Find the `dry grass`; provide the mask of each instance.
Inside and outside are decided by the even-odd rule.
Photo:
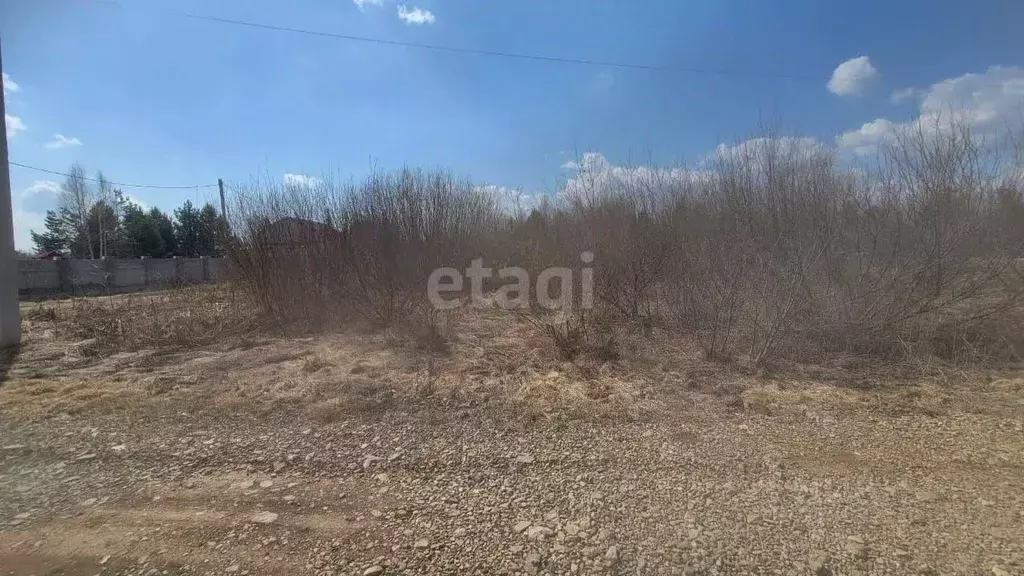
[[[680,410],[703,411],[714,405],[729,410],[801,417],[858,410],[937,414],[998,411],[1001,404],[1014,408],[1023,386],[1019,365],[1002,358],[992,365],[915,356],[915,361],[882,360],[869,355],[833,355],[818,361],[751,364],[704,359],[702,344],[689,336],[656,328],[649,331],[628,322],[592,322],[583,347],[570,357],[549,342],[533,318],[496,309],[462,308],[414,330],[372,329],[359,323],[303,337],[280,335],[274,326],[261,326],[230,288],[206,286],[143,296],[121,295],[23,306],[26,343],[0,387],[0,411],[32,418],[89,413],[106,414],[133,411],[222,411],[226,414],[290,415],[328,423],[394,411],[435,411],[449,416],[471,411],[529,420],[630,420],[677,416]]]
[[[210,344],[229,337],[234,338],[263,328],[250,303],[229,285],[193,285],[159,292],[75,298],[23,305],[23,318],[29,321],[29,330],[35,324],[47,323],[62,339],[78,342],[77,347],[88,355],[119,351],[164,348],[186,348]]]

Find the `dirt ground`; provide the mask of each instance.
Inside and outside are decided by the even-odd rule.
[[[293,339],[251,334],[195,346],[102,351],[94,340],[75,341],[49,319],[25,320],[25,344],[0,385],[0,574],[307,574],[328,575],[417,574],[1024,574],[1024,371],[935,368],[910,380],[864,382],[865,368],[812,367],[787,370],[784,377],[705,364],[694,352],[665,343],[617,362],[558,362],[544,341],[484,314],[459,325],[453,354],[436,357],[380,333],[356,332]]]

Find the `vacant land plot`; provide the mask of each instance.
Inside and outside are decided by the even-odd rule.
[[[160,341],[82,335],[85,310],[133,310],[184,315],[176,294],[25,306],[25,344],[0,385],[0,571],[17,574],[975,574],[1019,574],[1024,569],[1024,377],[1019,370],[930,366],[899,371],[880,365],[791,366],[771,372],[703,361],[684,341],[637,335],[627,360],[600,362],[587,356],[565,363],[519,319],[494,311],[468,311],[453,319],[451,351],[439,355],[398,334],[351,329],[300,337],[277,337],[257,322],[215,323],[216,303],[231,306],[224,292],[190,291],[187,298],[213,316],[195,321],[207,331],[167,330]],[[114,312],[102,325],[109,332],[124,315]]]

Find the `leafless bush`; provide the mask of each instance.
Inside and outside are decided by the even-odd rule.
[[[600,362],[616,361],[620,356],[619,337],[620,328],[610,316],[598,310],[567,307],[553,312],[524,312],[520,315],[536,332],[544,337],[553,345],[559,359],[567,361],[575,360],[583,356],[588,356]]]
[[[807,358],[833,351],[891,354],[909,342],[930,337],[923,326],[935,326],[953,317],[962,328],[1015,305],[1022,291],[1015,279],[1013,261],[1022,253],[1017,224],[1000,215],[1020,209],[1013,202],[1020,183],[1006,180],[1020,168],[1000,162],[1007,157],[984,145],[961,124],[952,121],[940,132],[923,127],[904,133],[884,149],[879,164],[857,178],[839,167],[830,152],[789,139],[768,138],[717,159],[714,175],[701,185],[699,194],[677,201],[675,237],[679,240],[661,286],[676,329],[695,335],[709,358],[729,358],[744,349],[755,364],[776,355]]]
[[[814,140],[767,135],[720,151],[695,169],[639,167],[609,176],[584,163],[559,194],[529,211],[502,211],[497,199],[447,175],[410,171],[376,174],[358,186],[337,186],[325,180],[312,187],[253,186],[240,196],[232,216],[236,236],[231,252],[240,282],[265,312],[281,321],[313,326],[354,313],[383,326],[420,325],[424,347],[446,340],[437,318],[422,312],[428,274],[437,267],[464,268],[472,258],[484,258],[490,266],[521,266],[534,278],[545,268],[592,266],[598,315],[581,309],[579,299],[555,314],[525,314],[526,319],[551,341],[562,359],[586,353],[613,359],[619,352],[615,334],[625,322],[651,338],[659,327],[695,339],[709,360],[742,360],[756,365],[773,359],[808,360],[827,354],[869,354],[893,357],[921,354],[980,359],[980,350],[999,348],[998,357],[1012,357],[1013,339],[984,337],[995,329],[992,320],[1016,305],[1023,291],[1019,260],[1024,254],[1024,203],[1019,152],[976,137],[963,122],[947,117],[941,125],[907,128],[882,147],[874,165],[853,168]],[[580,257],[588,251],[595,256],[591,265]],[[595,324],[596,317],[613,319],[609,324]]]
[[[232,221],[237,237],[230,252],[242,283],[266,312],[283,323],[296,322],[314,328],[353,313],[384,327],[414,314],[424,301],[428,276],[436,267],[467,265],[476,251],[487,244],[499,216],[494,199],[447,174],[404,170],[393,173],[375,173],[360,185],[337,186],[326,179],[313,186],[281,186],[257,184],[243,191],[237,199]]]
[[[448,354],[451,350],[451,345],[456,336],[451,311],[438,310],[424,304],[420,304],[408,320],[405,327],[411,334],[418,349],[428,352],[431,356]]]

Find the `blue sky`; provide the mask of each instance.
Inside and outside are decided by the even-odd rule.
[[[942,105],[966,105],[987,126],[1024,113],[1024,3],[1017,0],[948,1],[646,0],[361,0],[121,0],[115,4],[90,0],[0,0],[10,160],[62,172],[75,161],[116,181],[158,184],[201,184],[248,181],[253,174],[273,178],[330,173],[358,179],[375,167],[443,167],[481,183],[540,193],[555,193],[570,175],[562,164],[586,153],[591,166],[609,170],[636,162],[697,162],[721,144],[742,141],[763,124],[816,139],[851,155],[869,153],[884,135]],[[660,65],[670,70],[638,70],[460,54],[255,29],[181,17],[176,12],[399,41],[585,59]],[[55,206],[54,176],[12,166],[17,247],[29,250],[28,228],[40,229],[44,211]],[[215,200],[216,189],[173,191],[124,188],[141,203],[169,210],[185,200]],[[729,70],[728,75],[690,73],[691,68]]]

